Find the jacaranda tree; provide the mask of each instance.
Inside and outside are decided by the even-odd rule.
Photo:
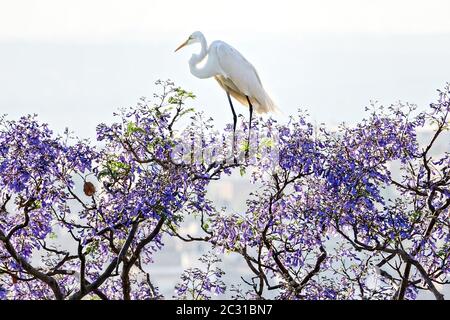
[[[163,241],[173,241],[175,237],[188,242],[200,241],[209,244],[212,251],[200,258],[205,268],[192,268],[185,271],[175,289],[175,299],[207,299],[225,294],[239,299],[415,299],[420,292],[429,291],[437,299],[444,299],[443,293],[450,280],[450,143],[445,135],[449,128],[450,88],[440,91],[438,101],[422,112],[408,104],[398,104],[385,108],[375,105],[368,109],[368,117],[355,126],[342,125],[335,129],[314,126],[305,114],[300,112],[283,124],[271,119],[254,121],[250,129],[244,120],[234,136],[230,125],[222,133],[215,129],[212,120],[188,107],[195,96],[168,81],[158,82],[162,89],[150,102],[144,99],[135,107],[117,113],[118,121],[110,125],[100,124],[97,128],[97,143],[78,139],[69,132],[57,136],[34,116],[26,116],[14,122],[3,117],[0,121],[0,299],[159,299],[163,298],[146,266],[154,262],[153,255],[158,250],[165,250]],[[208,199],[207,186],[213,180],[218,180],[236,170],[255,183],[255,191],[250,195],[244,212],[230,212],[217,207]],[[253,276],[244,276],[233,283],[224,283],[222,270],[215,265],[226,254],[239,255]],[[182,223],[188,215],[198,222],[201,234],[186,234]],[[447,139],[445,152],[434,152],[435,143]],[[432,133],[422,141],[417,135],[425,129]]]

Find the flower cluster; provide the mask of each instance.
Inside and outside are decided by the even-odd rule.
[[[164,249],[164,242],[177,238],[187,242],[205,242],[224,254],[238,255],[249,269],[250,276],[242,276],[243,283],[228,285],[236,298],[323,299],[415,299],[428,290],[437,299],[444,299],[442,288],[449,284],[450,262],[450,238],[448,217],[450,213],[450,155],[448,141],[450,102],[450,86],[439,92],[438,101],[421,113],[413,105],[399,103],[386,108],[374,104],[368,109],[368,117],[352,127],[344,124],[335,129],[313,125],[302,111],[285,123],[255,118],[250,129],[243,120],[235,134],[229,125],[222,133],[216,130],[211,119],[187,106],[195,96],[167,81],[159,81],[162,91],[149,100],[143,98],[136,107],[122,110],[116,114],[119,120],[111,124],[100,124],[97,128],[97,144],[75,138],[68,132],[61,136],[54,134],[33,115],[14,121],[0,118],[0,299],[158,299],[163,298],[146,266],[154,261],[154,252]],[[175,299],[210,299],[212,294],[225,295],[224,271],[214,266],[221,260],[216,255],[208,254],[199,259],[206,267],[186,269],[176,287]],[[208,198],[208,184],[234,172],[247,173],[255,187],[242,212],[218,209]],[[199,222],[201,234],[185,234],[183,223],[187,215]],[[444,150],[437,148],[444,140]]]
[[[178,120],[192,111],[184,105],[193,95],[167,82],[157,82],[162,88],[162,93],[154,96],[154,102],[143,99],[137,107],[122,111],[117,115],[120,120],[110,125],[101,124],[97,127],[98,145],[94,148],[89,141],[72,138],[68,131],[64,136],[55,136],[45,124],[40,124],[34,115],[15,121],[1,119],[0,144],[0,173],[1,203],[0,226],[1,286],[9,299],[31,298],[38,299],[80,299],[84,297],[106,299],[153,299],[161,297],[157,287],[151,282],[145,266],[153,261],[153,253],[163,247],[162,234],[177,229],[185,216],[191,212],[206,212],[211,209],[205,196],[209,175],[204,165],[190,165],[175,163],[171,156],[180,138],[176,127]],[[32,259],[40,255],[39,264]],[[218,166],[214,166],[215,174],[219,174]]]
[[[175,290],[175,298],[179,299],[198,300],[208,300],[211,298],[211,294],[218,295],[224,294],[226,289],[226,285],[221,279],[224,273],[220,268],[213,266],[222,261],[210,251],[199,259],[201,263],[205,265],[205,270],[198,268],[192,268],[185,270],[181,276],[181,282],[176,285]]]
[[[276,291],[281,299],[356,299],[415,298],[420,290],[431,291],[439,300],[442,296],[435,286],[447,284],[449,253],[448,215],[450,203],[448,195],[449,185],[448,151],[435,157],[430,154],[436,141],[443,136],[448,128],[449,98],[449,87],[439,95],[439,103],[431,105],[431,111],[417,113],[415,106],[402,103],[385,108],[373,105],[369,117],[356,126],[343,125],[333,132],[323,127],[314,128],[301,114],[285,125],[276,125],[275,130],[280,138],[276,145],[280,153],[274,170],[269,170],[263,159],[246,167],[253,172],[254,181],[263,186],[247,200],[247,211],[229,214],[218,210],[211,218],[211,243],[241,255],[254,275],[247,283],[253,290],[251,295],[261,298],[265,292]],[[431,127],[429,143],[422,143],[417,135]]]

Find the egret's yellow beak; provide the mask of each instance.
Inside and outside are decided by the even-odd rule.
[[[189,40],[186,40],[185,42],[180,45],[176,50],[175,48],[175,52],[176,52],[182,48],[187,45]]]

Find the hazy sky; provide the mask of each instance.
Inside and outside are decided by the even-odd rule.
[[[8,1],[2,0],[0,14],[0,39],[6,39],[60,41],[120,41],[134,39],[147,42],[153,37],[164,38],[168,33],[181,34],[200,28],[214,35],[238,39],[251,37],[253,33],[267,32],[272,34],[314,32],[359,32],[425,34],[450,32],[450,20],[448,16],[450,9],[450,2],[446,0],[344,0],[288,1],[284,0],[272,1],[239,1],[235,0],[221,1],[193,0],[186,1],[148,0],[12,0]]]
[[[75,0],[0,0],[0,112],[16,117],[25,113],[36,112],[58,130],[68,126],[86,136],[93,136],[96,123],[110,120],[112,112],[119,107],[134,105],[140,96],[152,96],[154,79],[170,78],[198,95],[197,107],[215,118],[220,126],[232,119],[225,95],[213,80],[199,80],[190,75],[187,61],[195,48],[189,48],[175,55],[172,50],[193,31],[202,30],[209,40],[220,39],[234,45],[258,68],[263,83],[285,114],[293,114],[298,107],[306,107],[317,122],[337,123],[343,121],[355,122],[363,116],[362,110],[372,99],[388,104],[400,99],[416,103],[423,108],[435,97],[435,89],[443,87],[446,81],[450,81],[450,0],[391,0],[365,1],[359,0],[323,1],[213,1]]]

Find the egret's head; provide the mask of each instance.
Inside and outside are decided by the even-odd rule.
[[[196,43],[200,43],[202,38],[203,38],[203,34],[201,32],[197,31],[193,33],[192,33],[185,42],[180,45],[175,51],[175,52],[186,46]]]

